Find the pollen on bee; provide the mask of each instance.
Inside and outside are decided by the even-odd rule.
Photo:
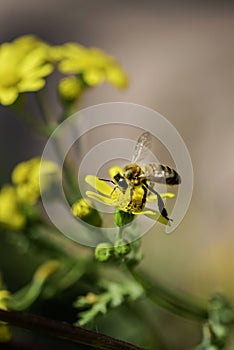
[[[118,207],[120,209],[124,211],[131,212],[139,213],[144,209],[146,202],[146,192],[144,188],[140,185],[138,186],[128,186],[127,190],[123,193],[122,191],[117,188],[116,189],[116,198],[115,200]]]

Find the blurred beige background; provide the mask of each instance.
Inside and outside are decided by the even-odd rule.
[[[10,40],[19,35],[27,33],[33,33],[50,42],[58,44],[68,41],[75,41],[88,46],[96,46],[115,56],[122,64],[130,76],[130,85],[127,91],[120,92],[107,85],[90,91],[83,100],[83,107],[99,103],[113,101],[126,101],[141,104],[156,110],[166,117],[177,129],[183,138],[190,152],[194,169],[194,192],[190,208],[182,223],[172,235],[165,235],[161,229],[154,230],[144,237],[143,247],[145,257],[142,267],[152,276],[185,293],[199,297],[203,300],[216,290],[223,290],[233,298],[234,248],[234,162],[233,158],[234,142],[234,6],[225,1],[219,4],[214,2],[196,3],[191,6],[184,2],[130,1],[52,0],[48,1],[12,0],[5,1],[0,0],[1,41]],[[0,154],[1,166],[13,167],[12,156],[15,162],[43,148],[41,140],[28,135],[25,128],[19,129],[20,125],[13,115],[1,108],[0,125],[1,149]],[[5,137],[9,131],[14,138]],[[24,145],[27,136],[27,146]]]

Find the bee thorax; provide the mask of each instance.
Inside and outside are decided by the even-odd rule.
[[[123,173],[126,178],[131,181],[136,180],[143,172],[141,168],[138,164],[130,164],[126,166],[125,167]]]

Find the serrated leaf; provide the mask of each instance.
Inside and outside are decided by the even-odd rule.
[[[96,295],[89,293],[85,296],[79,297],[74,304],[75,307],[80,308],[90,306],[89,310],[85,311],[79,313],[79,321],[76,323],[81,326],[85,325],[91,321],[100,314],[104,314],[108,312],[108,308],[113,308],[117,307],[123,303],[126,299],[135,300],[139,297],[143,295],[144,289],[137,282],[133,281],[123,281],[122,283],[103,281],[100,284],[101,288],[105,290],[102,294]],[[90,295],[97,297],[92,299],[92,303],[90,303]]]

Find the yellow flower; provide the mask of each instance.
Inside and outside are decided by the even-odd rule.
[[[100,216],[97,210],[93,207],[92,203],[89,199],[85,198],[81,198],[73,204],[71,209],[74,216],[79,218],[86,222],[93,225],[94,226],[100,227],[102,225],[102,221]]]
[[[93,210],[92,204],[90,200],[82,198],[82,199],[79,200],[72,205],[72,211],[73,215],[81,218],[81,219],[86,217],[91,214],[91,213]]]
[[[53,68],[52,64],[48,63],[48,45],[39,40],[35,37],[30,35],[21,37],[10,43],[3,43],[0,47],[0,103],[4,105],[10,105],[14,103],[20,93],[31,91],[37,91],[44,87],[45,83],[45,79],[44,78],[52,72]]]
[[[13,187],[9,185],[6,185],[1,189],[0,194],[0,225],[7,228],[15,230],[18,230],[23,229],[26,223],[26,219],[24,215],[21,210],[20,205],[17,199],[17,196],[16,191]]]
[[[63,46],[56,45],[54,46],[49,47],[49,52],[48,50],[49,57],[49,61],[57,63],[58,62],[63,58]]]
[[[10,340],[11,338],[11,333],[9,328],[6,322],[4,322],[0,321],[0,342],[6,342]],[[7,310],[6,301],[10,296],[10,295],[9,291],[5,290],[0,290],[0,309],[5,310]]]
[[[35,204],[39,197],[41,192],[45,191],[50,185],[52,180],[56,175],[58,171],[57,164],[50,161],[42,160],[38,156],[28,161],[23,162],[17,165],[14,169],[12,173],[12,181],[15,186],[16,190],[17,196],[20,202],[31,205]]]
[[[121,191],[116,185],[114,188],[104,181],[100,179],[93,175],[86,175],[85,181],[91,186],[96,189],[99,193],[94,192],[90,191],[86,191],[86,195],[90,198],[94,199],[109,206],[112,206],[117,209],[122,211],[136,215],[145,215],[150,218],[158,221],[164,224],[168,224],[168,220],[160,214],[160,212],[145,207],[146,203],[142,204],[142,200],[144,193],[142,186],[134,186],[134,191],[132,195],[130,185],[125,192]],[[109,173],[111,178],[113,179],[113,175],[119,172],[122,173],[122,168],[116,166],[109,168]],[[147,196],[147,202],[152,202],[157,201],[157,196],[152,194]],[[170,198],[174,197],[174,193],[165,193],[159,195],[163,198]]]
[[[0,289],[0,309],[5,310],[7,310],[6,302],[6,298],[7,300],[10,296],[10,292],[6,290],[2,289],[1,291]]]
[[[44,42],[37,38],[36,36],[32,35],[25,35],[15,39],[13,42],[14,46],[20,50],[22,54],[26,54],[30,52],[32,50],[36,48],[40,45],[42,48],[42,45],[45,49],[49,49],[49,46]]]
[[[113,57],[108,55],[100,49],[94,48],[86,48],[82,46],[75,43],[68,43],[62,46],[63,50],[62,56],[60,50],[60,62],[58,66],[60,71],[67,74],[81,74],[84,81],[88,86],[95,86],[107,81],[116,87],[121,89],[126,87],[128,83],[127,75],[117,62]]]
[[[40,158],[33,158],[31,160],[18,164],[12,172],[12,181],[14,186],[6,185],[0,190],[0,225],[8,229],[19,230],[23,229],[26,225],[27,219],[30,212],[26,209],[35,204],[39,197],[41,192],[46,190],[50,185],[52,181],[57,174],[58,168],[56,164],[50,161],[43,160],[42,163]]]
[[[116,87],[120,89],[123,89],[127,87],[128,82],[127,77],[123,71],[122,68],[116,65],[109,65],[106,70],[106,78],[109,83]]]

